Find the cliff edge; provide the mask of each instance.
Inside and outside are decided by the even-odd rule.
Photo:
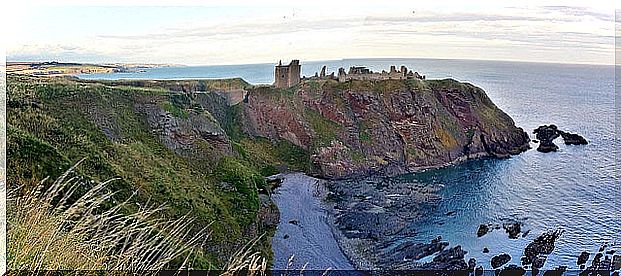
[[[439,167],[469,159],[486,156],[506,157],[529,149],[528,134],[516,126],[513,120],[490,100],[482,89],[475,86],[450,79],[440,80],[411,80],[353,81],[342,83],[330,80],[307,81],[290,88],[259,87],[250,89],[243,105],[244,131],[252,136],[266,137],[272,140],[286,140],[308,151],[310,155],[311,171],[318,176],[326,178],[342,178],[377,173],[392,175]]]

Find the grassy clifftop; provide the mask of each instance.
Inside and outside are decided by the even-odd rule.
[[[80,174],[99,181],[118,178],[110,184],[119,201],[138,191],[133,200],[137,203],[164,204],[168,206],[165,217],[176,218],[188,214],[195,219],[197,229],[208,225],[212,233],[203,253],[198,253],[194,268],[220,267],[235,250],[256,237],[269,233],[256,247],[267,257],[271,254],[268,240],[274,225],[264,222],[273,209],[269,202],[260,200],[258,191],[266,189],[263,175],[275,172],[275,165],[292,163],[289,154],[265,141],[252,139],[239,133],[231,140],[224,129],[232,130],[236,127],[234,122],[220,124],[214,117],[237,114],[234,108],[221,104],[211,105],[212,111],[224,114],[213,114],[199,103],[206,97],[217,97],[212,94],[191,95],[182,91],[195,89],[218,89],[243,87],[248,84],[240,80],[221,81],[153,82],[144,83],[128,82],[97,82],[55,78],[11,77],[7,81],[8,133],[7,147],[8,161],[8,182],[10,187],[28,190],[46,177],[54,179],[80,159],[86,158],[76,171]]]

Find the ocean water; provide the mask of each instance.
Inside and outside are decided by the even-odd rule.
[[[374,70],[388,70],[390,65],[405,66],[431,78],[453,78],[482,87],[495,104],[509,115],[534,138],[532,130],[542,124],[554,123],[561,129],[583,135],[590,143],[585,146],[565,146],[560,138],[555,142],[560,148],[558,152],[545,154],[535,151],[537,144],[532,144],[533,149],[512,158],[498,160],[494,159],[478,160],[443,169],[396,177],[400,181],[415,182],[443,187],[439,190],[442,200],[424,207],[425,216],[409,225],[418,232],[414,239],[426,242],[439,235],[454,245],[460,245],[469,252],[465,259],[473,257],[480,261],[488,260],[483,265],[489,269],[489,257],[507,251],[512,257],[511,263],[518,264],[525,246],[543,231],[561,228],[565,230],[543,268],[551,268],[561,265],[575,267],[578,254],[584,250],[594,253],[605,242],[611,247],[621,251],[621,181],[615,157],[619,144],[615,139],[615,71],[613,66],[573,65],[490,61],[415,59],[370,59],[366,60],[349,60],[302,63],[302,75],[311,76],[324,64],[328,66],[328,72],[336,71],[340,66],[365,65]],[[82,75],[81,78],[98,79],[138,78],[149,79],[172,79],[241,77],[253,84],[273,82],[273,64],[188,67],[150,69],[143,73]],[[501,223],[509,218],[523,222],[522,230],[530,230],[528,237],[509,240],[503,230],[496,230],[481,238],[475,237],[478,225],[484,223]],[[482,254],[482,247],[488,247],[491,253]]]

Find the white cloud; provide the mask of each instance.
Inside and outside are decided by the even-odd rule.
[[[279,59],[299,58],[305,60],[335,59],[361,57],[418,57],[496,59],[533,61],[593,63],[614,63],[614,29],[613,14],[600,9],[552,5],[540,7],[484,8],[480,10],[459,11],[442,9],[420,10],[405,8],[387,8],[333,9],[308,7],[304,9],[276,9],[266,12],[236,14],[223,18],[189,19],[174,21],[146,30],[125,29],[76,35],[64,33],[62,28],[49,30],[59,33],[57,41],[54,35],[20,37],[7,51],[10,60],[29,56],[44,59],[56,58],[65,61],[72,59],[100,61],[181,63],[190,64],[230,64],[272,62]]]

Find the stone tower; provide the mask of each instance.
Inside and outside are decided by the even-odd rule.
[[[289,65],[282,65],[281,60],[275,67],[275,81],[274,85],[279,88],[285,88],[293,86],[300,83],[300,76],[301,68],[299,60],[292,60]]]

